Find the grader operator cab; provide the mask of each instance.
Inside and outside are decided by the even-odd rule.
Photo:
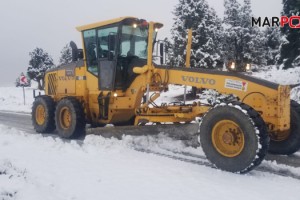
[[[86,123],[98,127],[108,124],[121,125],[135,125],[138,132],[139,126],[151,122],[155,124],[193,122],[196,117],[200,117],[200,141],[207,158],[218,168],[228,171],[240,173],[246,173],[261,163],[268,151],[277,154],[292,154],[300,149],[300,105],[290,99],[290,86],[285,86],[259,79],[237,72],[228,72],[195,68],[189,68],[192,31],[189,29],[189,38],[187,44],[186,67],[161,66],[153,63],[153,52],[157,31],[164,26],[160,23],[150,22],[132,17],[125,17],[78,27],[77,30],[81,32],[83,43],[83,59],[77,56],[77,47],[74,51],[76,55],[72,63],[48,71],[45,76],[45,95],[36,97],[32,110],[32,118],[34,129],[40,133],[50,133],[56,129],[59,135],[64,138],[77,138],[85,133]],[[155,100],[167,89],[169,84],[195,87],[201,89],[212,89],[226,97],[205,105],[199,101],[188,104],[184,102],[172,104],[156,105]]]

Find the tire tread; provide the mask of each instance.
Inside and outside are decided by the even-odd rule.
[[[82,104],[74,97],[66,97],[59,102],[56,110],[55,115],[56,121],[56,125],[58,129],[59,135],[64,138],[71,139],[76,139],[84,135],[85,135],[85,130],[86,122],[85,115]],[[59,112],[58,108],[59,109],[62,103],[63,104],[64,104],[74,108],[75,109],[71,112],[74,112],[76,116],[76,124],[74,129],[70,135],[71,136],[64,136],[61,132],[58,120],[58,116],[57,112]]]
[[[38,96],[33,103],[32,110],[32,123],[35,130],[39,133],[51,133],[56,129],[55,122],[54,112],[55,108],[55,103],[53,99],[49,96],[44,95],[42,96]],[[46,108],[46,112],[47,117],[45,125],[41,126],[36,123],[35,114],[35,110],[38,105],[42,103]]]

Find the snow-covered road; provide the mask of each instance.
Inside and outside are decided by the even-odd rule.
[[[8,200],[13,199],[29,200],[42,199],[81,199],[165,199],[233,199],[243,197],[243,199],[299,199],[300,183],[300,166],[294,167],[279,164],[275,161],[264,161],[259,168],[245,175],[232,174],[213,169],[204,157],[201,148],[195,149],[188,147],[181,141],[177,141],[162,134],[153,136],[124,136],[122,140],[104,138],[100,136],[88,135],[84,140],[74,141],[66,141],[52,135],[44,135],[34,134],[0,125],[0,199]],[[296,153],[293,159],[300,160],[300,153]],[[26,128],[26,121],[22,126]]]
[[[74,141],[68,142],[50,136],[46,137],[39,135],[29,134],[0,125],[0,150],[1,154],[0,165],[0,199],[20,199],[24,200],[45,199],[90,199],[178,199],[233,199],[243,197],[243,199],[299,199],[300,181],[293,178],[280,176],[270,173],[254,171],[246,175],[240,175],[224,172],[208,167],[163,156],[136,151],[134,148],[141,147],[155,151],[164,153],[163,149],[168,147],[173,150],[187,148],[179,141],[173,141],[163,136],[159,138],[142,136],[138,137],[126,136],[122,140],[108,139],[98,136],[87,136],[85,140],[80,142]],[[7,194],[11,194],[12,198],[8,198]],[[300,173],[300,169],[294,169]]]

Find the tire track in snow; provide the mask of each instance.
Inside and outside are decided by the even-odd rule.
[[[157,152],[159,151],[150,150],[142,147],[132,147],[137,151],[153,154],[169,158],[199,165],[215,168],[204,156],[194,154],[185,152],[176,152],[165,149],[160,149],[163,151],[168,153]],[[4,112],[0,111],[0,122],[5,125],[13,127],[30,134],[37,134],[33,130],[31,123],[31,118],[29,114],[22,113]],[[264,161],[260,166],[256,167],[254,171],[266,172],[285,177],[289,177],[300,180],[300,174],[294,172],[287,168],[281,166],[277,166],[272,163],[265,164]],[[300,162],[300,156],[296,155],[290,156],[289,157],[285,156],[280,156],[268,155],[266,160],[274,160],[280,164],[283,164],[289,167],[293,167],[297,166]],[[59,136],[46,134],[45,133],[45,137],[57,137]],[[82,140],[78,140],[79,146],[85,138],[80,139]],[[66,140],[62,140],[67,143],[71,141]],[[292,162],[288,161],[292,158],[293,160]]]
[[[180,153],[164,149],[162,150],[170,152],[169,153],[163,153],[161,152],[148,149],[144,149],[139,147],[134,147],[134,150],[141,152],[146,153],[152,154],[168,158],[181,161],[186,162],[193,164],[209,167],[216,169],[218,169],[206,159],[205,156],[197,155],[185,152]],[[300,174],[295,173],[290,170],[286,168],[281,168],[275,169],[269,166],[264,166],[266,165],[262,164],[261,165],[257,167],[252,171],[257,171],[261,172],[268,173],[284,177],[289,177],[295,179],[300,180]]]

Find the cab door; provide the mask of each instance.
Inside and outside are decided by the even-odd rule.
[[[99,69],[98,78],[98,86],[100,91],[113,91],[114,89],[116,75],[117,55],[117,41],[118,27],[116,26],[111,26],[113,27],[102,28],[98,29],[97,33],[98,41],[98,71]]]
[[[86,74],[87,78],[87,84],[89,99],[89,104],[92,120],[92,121],[96,122],[100,119],[108,119],[109,98],[111,93],[114,89],[115,78],[116,64],[116,42],[112,45],[109,46],[109,38],[113,36],[116,38],[118,31],[118,25],[114,25],[87,30],[83,32],[86,60],[87,69],[88,73]]]

